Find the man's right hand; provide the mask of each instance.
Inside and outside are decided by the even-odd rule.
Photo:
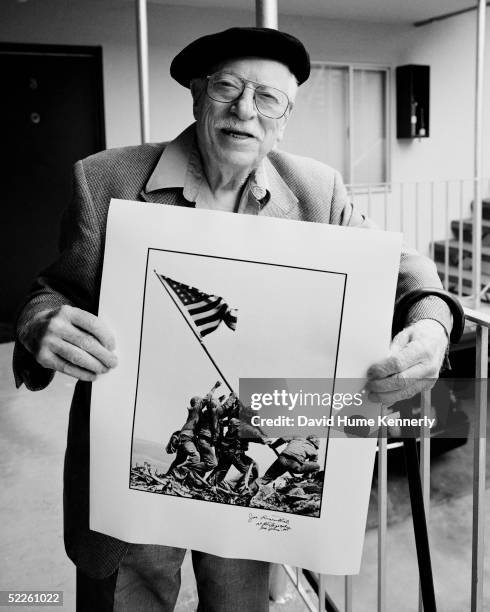
[[[21,341],[43,367],[58,371],[84,381],[94,381],[98,375],[106,372],[117,365],[117,358],[114,352],[115,342],[113,334],[98,317],[86,311],[68,305],[64,305],[58,308],[40,311],[32,318],[26,332],[22,334]]]

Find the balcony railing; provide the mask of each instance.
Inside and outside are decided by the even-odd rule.
[[[484,549],[486,453],[488,344],[488,334],[490,326],[490,316],[465,308],[466,320],[475,327],[476,341],[476,356],[475,379],[481,381],[477,386],[474,410],[474,433],[472,515],[472,555],[471,588],[471,612],[483,612]],[[377,479],[378,485],[378,509],[377,608],[377,612],[386,612],[391,608],[387,608],[387,502],[388,498],[387,479],[388,452],[386,431],[381,430],[379,434]],[[341,604],[332,600],[326,590],[326,577],[322,575],[313,575],[317,596],[312,595],[310,589],[305,588],[305,575],[312,576],[296,568],[283,566],[307,609],[313,612],[352,612],[356,610],[367,612],[364,601],[355,602],[355,576],[345,576],[344,600]],[[420,468],[426,517],[429,523],[430,505],[430,451],[431,437],[423,426],[420,432]],[[428,417],[431,404],[431,391],[426,391],[421,394],[421,417]],[[419,595],[419,611],[424,610]]]
[[[474,179],[459,179],[459,180],[388,183],[361,185],[347,185],[348,192],[357,209],[366,214],[382,228],[403,233],[405,243],[432,258],[435,262],[444,287],[453,291],[460,296],[470,295],[472,291],[472,203],[474,192]],[[490,281],[490,179],[484,179],[483,184],[482,248],[477,257],[482,260],[480,287],[483,292]]]

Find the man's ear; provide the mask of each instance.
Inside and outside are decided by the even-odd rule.
[[[292,110],[292,105],[290,105],[290,106],[283,117],[278,120],[278,121],[282,121],[277,133],[275,144],[279,143],[283,138],[286,127]]]
[[[190,83],[190,87],[191,93],[193,100],[193,115],[196,120],[197,118],[197,114],[199,106],[202,96],[204,92],[204,79],[194,78]]]

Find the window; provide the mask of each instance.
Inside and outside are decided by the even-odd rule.
[[[389,181],[389,147],[388,128],[389,122],[388,103],[389,69],[358,65],[340,65],[314,62],[310,78],[300,89],[297,99],[281,148],[287,151],[315,158],[339,170],[348,184],[382,183]]]

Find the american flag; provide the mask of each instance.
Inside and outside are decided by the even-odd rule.
[[[201,338],[217,329],[222,320],[233,332],[236,328],[237,322],[237,310],[229,307],[220,297],[203,293],[199,289],[177,282],[170,278],[162,275],[158,275],[162,282],[171,288],[174,293],[179,299],[186,309],[196,326]]]

